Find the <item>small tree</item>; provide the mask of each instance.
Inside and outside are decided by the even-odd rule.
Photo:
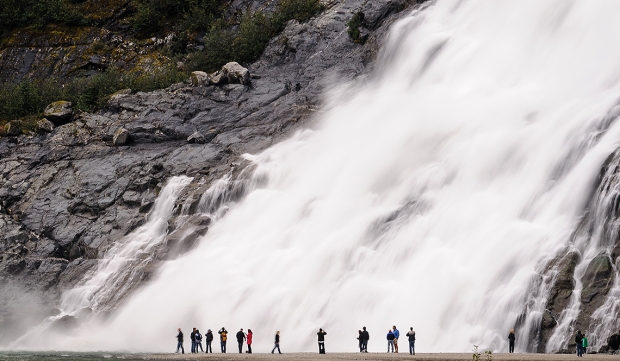
[[[479,346],[475,345],[474,344],[473,351],[472,360],[475,361],[480,361],[481,359],[481,355],[479,351]]]

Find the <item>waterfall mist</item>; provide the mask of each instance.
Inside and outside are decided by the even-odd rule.
[[[176,327],[219,330],[224,325],[232,334],[241,328],[254,330],[255,352],[270,351],[275,330],[282,331],[282,352],[315,351],[318,327],[327,330],[326,351],[356,351],[357,330],[366,325],[370,333],[369,351],[385,351],[385,332],[394,324],[404,333],[414,326],[419,352],[469,351],[473,344],[496,350],[508,348],[506,337],[534,293],[544,298],[545,289],[532,287],[541,267],[567,245],[592,192],[602,162],[617,148],[620,132],[613,110],[620,94],[620,22],[616,21],[620,3],[613,1],[438,1],[394,24],[378,61],[376,73],[364,79],[333,86],[327,93],[317,129],[307,130],[248,159],[256,165],[253,177],[263,179],[240,200],[229,204],[227,213],[215,222],[193,251],[175,260],[165,262],[155,280],[131,296],[109,322],[85,325],[89,329],[45,347],[64,349],[113,349],[172,352]],[[542,304],[534,308],[527,322],[534,322]],[[525,342],[525,332],[516,336]]]

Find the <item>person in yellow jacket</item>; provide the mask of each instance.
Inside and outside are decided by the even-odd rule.
[[[227,335],[228,332],[226,331],[224,327],[222,327],[222,328],[218,333],[220,336],[221,349],[221,353],[226,353],[226,349]]]

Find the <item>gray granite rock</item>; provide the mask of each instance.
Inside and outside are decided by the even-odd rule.
[[[112,142],[115,146],[125,145],[128,142],[129,138],[129,132],[127,129],[123,128],[119,128],[119,129],[115,131]]]
[[[247,68],[242,67],[241,65],[236,62],[229,62],[222,67],[222,73],[226,78],[228,84],[241,84],[248,85],[250,82],[250,73]]]
[[[66,123],[70,121],[73,115],[72,103],[67,101],[57,101],[48,105],[45,109],[43,114],[45,118],[52,122],[56,125],[61,125]]]
[[[190,78],[190,82],[192,86],[209,86],[210,84],[209,75],[206,73],[202,71],[195,71],[191,73]]]
[[[51,133],[54,129],[55,128],[54,124],[50,121],[46,119],[42,119],[37,122],[38,130],[40,132],[47,133]]]

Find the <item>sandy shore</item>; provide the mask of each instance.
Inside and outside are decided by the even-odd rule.
[[[412,356],[406,353],[393,354],[381,353],[369,353],[365,354],[353,353],[329,353],[324,355],[320,355],[316,353],[286,353],[279,355],[277,354],[273,355],[268,353],[244,354],[235,354],[231,353],[227,354],[213,353],[215,354],[187,354],[183,355],[171,354],[149,355],[144,358],[148,360],[215,360],[222,361],[255,360],[311,361],[310,360],[340,361],[389,360],[420,360],[439,361],[443,360],[450,361],[472,361],[472,353],[423,353]],[[492,361],[531,361],[580,360],[577,355],[559,354],[502,354],[492,354]],[[593,355],[587,354],[581,360],[616,360],[620,360],[620,356],[614,355]],[[487,361],[486,354],[481,354],[481,361]]]

